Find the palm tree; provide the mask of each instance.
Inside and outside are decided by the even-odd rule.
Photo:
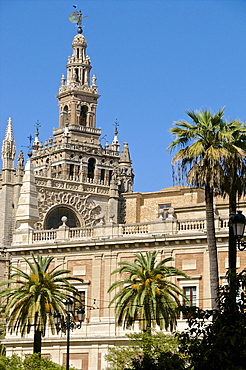
[[[231,176],[229,167],[233,164],[232,152],[239,157],[242,153],[240,147],[238,147],[238,136],[241,129],[241,123],[238,121],[227,123],[223,120],[224,107],[214,114],[207,110],[186,112],[193,122],[189,123],[185,121],[173,122],[177,126],[169,130],[176,138],[168,148],[171,152],[174,148],[182,147],[173,158],[173,163],[179,162],[183,171],[187,177],[187,182],[191,185],[204,187],[205,191],[206,214],[207,226],[207,238],[209,254],[210,268],[210,282],[212,302],[212,308],[216,310],[217,306],[216,299],[219,285],[217,253],[215,231],[213,197],[215,189],[225,194],[225,185],[228,181],[225,176],[227,171],[230,180],[236,178]],[[235,188],[235,185],[230,189]]]
[[[41,353],[41,336],[45,336],[46,325],[49,325],[53,335],[55,331],[54,318],[54,311],[64,315],[64,302],[68,297],[69,292],[77,296],[78,290],[69,282],[72,280],[83,282],[82,279],[71,277],[63,277],[71,271],[64,269],[59,269],[60,265],[53,268],[51,267],[54,257],[32,256],[33,261],[31,262],[26,258],[22,257],[30,268],[30,274],[26,273],[17,267],[11,266],[11,275],[9,280],[1,284],[9,286],[0,292],[0,298],[2,298],[5,311],[5,315],[7,319],[7,329],[11,332],[20,333],[22,336],[29,333],[34,327],[34,340],[33,353]]]
[[[187,277],[183,272],[172,266],[166,266],[167,263],[174,260],[170,257],[157,262],[158,251],[153,252],[147,252],[146,255],[139,253],[135,254],[135,262],[120,262],[118,268],[111,273],[114,274],[120,273],[120,275],[127,273],[127,277],[122,278],[114,282],[107,292],[111,292],[116,289],[120,288],[110,302],[110,306],[115,303],[115,311],[118,323],[124,327],[131,327],[135,321],[139,321],[139,326],[142,331],[151,331],[151,328],[157,325],[162,329],[172,329],[176,324],[178,313],[177,309],[180,305],[179,296],[186,299],[181,290],[178,286],[169,280],[170,277],[179,276]]]
[[[236,210],[237,200],[245,193],[246,187],[245,183],[246,163],[246,129],[245,124],[243,124],[239,121],[234,121],[228,123],[225,127],[228,136],[227,141],[229,144],[228,150],[230,151],[230,155],[224,162],[224,179],[221,190],[222,195],[228,195],[229,201],[229,255],[228,253],[229,261],[229,280],[231,299],[231,309],[237,308],[236,299],[237,292],[236,285],[236,256],[237,250],[236,241],[234,236],[232,222],[231,223],[232,217],[236,214],[237,208]]]
[[[224,124],[223,130],[224,146],[229,153],[223,160],[224,177],[220,191],[223,195],[227,194],[229,197],[229,214],[235,214],[236,210],[237,197],[240,198],[245,192],[245,176],[246,164],[245,160],[246,156],[246,126],[238,120],[236,121],[231,121]]]

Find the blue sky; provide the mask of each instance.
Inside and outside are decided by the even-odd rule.
[[[173,122],[186,118],[185,110],[207,108],[214,112],[225,105],[225,118],[246,120],[246,1],[228,0],[99,0],[0,0],[0,140],[3,140],[8,117],[12,117],[17,150],[23,149],[27,153],[28,136],[35,133],[35,123],[38,119],[41,123],[40,138],[43,142],[51,136],[52,128],[58,127],[58,111],[56,95],[60,84],[61,75],[66,72],[67,57],[71,54],[71,43],[76,31],[75,25],[68,21],[68,16],[73,10],[74,5],[89,17],[84,19],[83,33],[88,43],[87,53],[90,57],[93,68],[92,72],[97,74],[100,98],[97,113],[97,127],[102,127],[102,136],[107,135],[106,140],[112,142],[115,118],[119,121],[119,139],[121,143],[128,142],[135,172],[135,191],[145,192],[156,191],[172,185],[171,155],[166,150],[172,139],[169,130]]]

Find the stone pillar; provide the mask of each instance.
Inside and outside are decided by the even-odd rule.
[[[113,253],[108,254],[110,253],[104,255],[105,266],[103,280],[104,278],[104,293],[103,291],[104,300],[107,301],[107,300],[111,301],[111,300],[115,294],[115,290],[111,293],[107,293],[109,288],[111,285],[116,279],[116,275],[111,275],[111,272],[115,270],[117,267],[117,263],[118,253],[113,252]],[[109,308],[104,308],[104,317],[109,318],[115,317],[114,316],[114,308]]]
[[[77,124],[76,119],[76,104],[73,100],[73,102],[71,102],[71,108],[70,121],[69,123],[73,125],[76,125]]]
[[[209,252],[207,248],[206,249],[204,252],[204,264],[203,277],[201,283],[202,285],[203,283],[203,309],[211,309],[211,299],[208,297],[211,297],[210,284],[210,271],[209,256]]]
[[[93,283],[91,287],[91,295],[92,299],[96,299],[97,302],[100,302],[101,290],[101,284],[102,284],[101,280],[102,266],[102,262],[103,254],[95,254],[92,263],[92,269]],[[100,318],[100,310],[91,310],[91,321],[94,322],[99,322]]]

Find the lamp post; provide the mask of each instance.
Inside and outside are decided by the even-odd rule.
[[[246,248],[246,242],[242,241],[244,234],[245,225],[246,221],[246,217],[242,213],[242,211],[238,211],[230,220],[229,229],[229,269],[230,273],[229,278],[229,282],[231,301],[231,310],[237,310],[236,299],[237,290],[236,283],[236,261],[237,247],[241,251]]]
[[[236,240],[238,249],[241,251],[245,249],[246,247],[246,242],[242,241],[241,239],[243,238],[244,234],[246,219],[246,218],[242,213],[242,211],[238,211],[238,213],[233,216],[232,221],[233,230],[234,236]]]
[[[83,307],[82,306],[77,309],[78,323],[73,320],[73,302],[71,298],[68,298],[64,304],[65,304],[66,314],[66,318],[65,320],[61,320],[61,315],[59,312],[55,312],[54,315],[54,321],[58,334],[60,330],[61,330],[67,333],[67,346],[66,365],[66,370],[69,370],[69,366],[70,344],[70,330],[76,329],[80,329],[84,320],[85,315],[85,311]]]

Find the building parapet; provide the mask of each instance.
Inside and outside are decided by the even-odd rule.
[[[84,126],[74,125],[69,125],[69,128],[72,130],[80,131],[80,132],[92,134],[101,135],[101,128],[97,128]],[[53,129],[53,134],[54,136],[58,134],[62,134],[64,130],[63,128],[57,128]],[[68,145],[72,145],[70,144],[65,144]]]
[[[156,222],[152,222],[129,224],[119,224],[109,223],[105,225],[99,224],[93,227],[87,227],[71,228],[62,226],[57,229],[53,230],[16,230],[13,245],[30,243],[31,244],[49,243],[52,241],[64,241],[69,242],[81,240],[105,239],[126,238],[130,236],[139,236],[143,235],[154,236],[191,234],[191,235],[197,232],[206,234],[206,219],[192,220],[182,220],[178,221],[177,219],[167,220],[158,220]],[[228,223],[228,219],[220,219],[215,220],[216,232],[227,228]]]
[[[75,151],[88,153],[95,154],[108,155],[108,156],[117,157],[119,156],[119,151],[113,150],[110,148],[105,148],[99,147],[95,144],[93,149],[93,145],[87,146],[89,145],[83,145],[76,143],[58,143],[60,144],[50,145],[50,147],[47,143],[47,146],[37,149],[33,150],[33,158],[39,157],[50,154],[62,151],[68,149],[66,150],[71,150]],[[99,128],[94,128],[82,126],[77,126],[73,125],[69,127],[79,130],[83,132],[92,133],[100,135],[101,133],[101,129]],[[63,128],[58,128],[53,130],[55,134],[62,134],[63,130]]]
[[[59,178],[53,177],[45,177],[35,174],[35,178],[36,186],[53,188],[54,189],[63,189],[72,191],[76,191],[81,190],[87,192],[99,194],[103,194],[108,195],[110,190],[109,185],[105,184],[104,181],[99,179],[85,178],[81,182],[79,176],[70,177],[66,176],[59,175]]]

